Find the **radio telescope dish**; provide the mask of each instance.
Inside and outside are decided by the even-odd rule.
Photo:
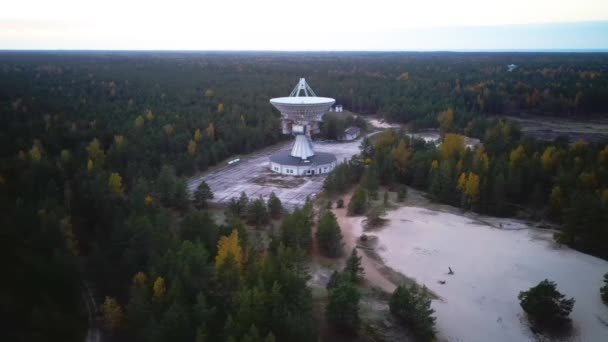
[[[296,139],[291,151],[280,151],[270,157],[270,166],[272,171],[289,175],[311,175],[327,173],[333,170],[337,163],[336,157],[330,153],[315,153],[313,144],[310,139],[311,133],[318,131],[318,124],[335,102],[334,98],[318,97],[303,77],[299,81],[288,97],[273,98],[269,102],[282,113],[282,130],[284,134],[294,134]]]

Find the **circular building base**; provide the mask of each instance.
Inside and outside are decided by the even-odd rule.
[[[317,152],[311,157],[305,160],[300,158],[291,156],[289,149],[275,153],[270,158],[270,167],[271,171],[282,174],[296,176],[302,176],[324,174],[331,172],[337,166],[337,159],[332,153]]]

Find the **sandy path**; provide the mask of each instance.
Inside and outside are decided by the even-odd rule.
[[[357,244],[357,240],[363,231],[360,231],[364,217],[351,217],[347,215],[347,205],[350,201],[353,191],[351,191],[343,197],[345,207],[340,209],[336,208],[332,210],[336,216],[342,232],[344,244],[345,257],[340,260],[343,264],[352,250]],[[361,263],[364,270],[364,280],[367,286],[376,286],[391,294],[397,286],[387,279],[378,269],[384,266],[380,263],[370,258],[364,252],[360,251],[358,253],[361,258]],[[354,227],[359,227],[356,232]]]

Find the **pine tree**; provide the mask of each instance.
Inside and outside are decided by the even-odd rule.
[[[333,212],[326,210],[321,216],[316,234],[317,241],[322,251],[329,257],[336,257],[342,254],[342,250],[343,246],[341,229]]]
[[[212,199],[214,198],[214,194],[213,193],[206,182],[202,181],[197,188],[197,189],[194,194],[194,203],[195,207],[199,209],[206,208],[207,206],[207,201]]]
[[[412,284],[411,286],[401,285],[397,287],[391,296],[389,303],[390,311],[400,321],[410,328],[413,333],[418,336],[421,341],[433,341],[435,334],[435,317],[433,317],[434,310],[431,307],[431,299],[426,287],[419,288],[418,284]]]
[[[353,248],[353,249],[349,257],[346,261],[346,264],[344,269],[344,273],[348,276],[349,280],[355,283],[362,279],[364,273],[364,269],[361,265],[361,257],[358,256],[357,248]]]
[[[330,291],[329,298],[329,302],[326,308],[326,316],[329,323],[336,329],[342,332],[350,334],[357,334],[360,325],[359,308],[360,294],[356,287],[351,282],[343,281]]]
[[[270,215],[273,219],[277,219],[281,217],[283,212],[283,209],[282,204],[280,200],[273,191],[269,197],[267,204],[268,210]]]
[[[522,308],[526,313],[531,322],[539,328],[544,329],[559,329],[570,323],[569,315],[573,308],[575,301],[573,298],[565,299],[565,296],[558,291],[555,283],[546,279],[527,291],[522,291],[518,296]]]
[[[249,224],[252,224],[258,227],[269,223],[269,214],[267,209],[266,204],[260,196],[259,198],[249,202],[247,209],[247,220]]]

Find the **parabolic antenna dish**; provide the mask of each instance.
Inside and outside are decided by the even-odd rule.
[[[295,121],[306,121],[304,122],[320,121],[322,116],[326,113],[335,102],[334,98],[320,97],[316,96],[310,87],[306,82],[304,78],[301,78],[289,97],[274,98],[270,100],[271,104],[280,111],[283,116],[287,119]]]

